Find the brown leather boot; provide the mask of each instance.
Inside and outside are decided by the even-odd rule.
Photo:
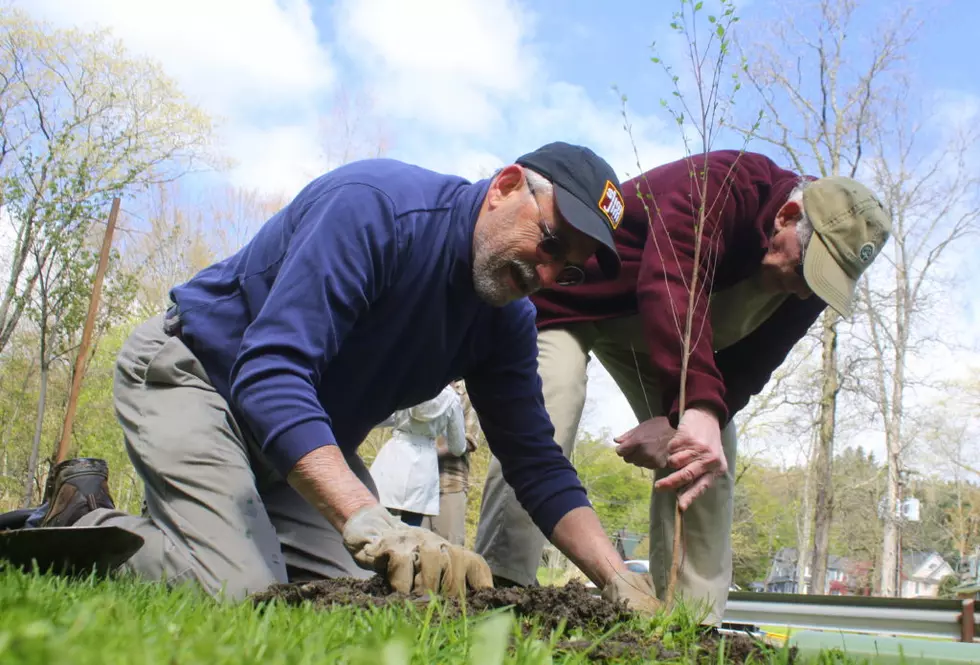
[[[115,508],[108,486],[108,466],[104,460],[95,458],[79,458],[62,462],[55,466],[51,474],[52,479],[48,508],[39,525],[41,527],[65,527],[74,525],[81,517],[98,508]]]

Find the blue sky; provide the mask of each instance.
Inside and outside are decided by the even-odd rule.
[[[624,178],[638,172],[623,126],[614,84],[629,96],[631,120],[645,169],[684,154],[677,129],[659,107],[660,98],[670,96],[660,69],[650,61],[650,43],[657,40],[667,58],[680,56],[667,24],[678,2],[566,0],[178,0],[150,3],[125,0],[13,0],[13,4],[60,26],[109,27],[134,52],[156,58],[194,100],[221,119],[220,147],[237,162],[232,169],[204,179],[288,197],[350,150],[359,157],[383,140],[390,156],[475,178],[543,143],[557,139],[588,144],[605,156]],[[946,114],[964,118],[980,109],[980,87],[975,50],[980,4],[965,0],[918,2],[919,15],[926,20],[904,63],[923,102],[944,95]],[[603,371],[593,371],[587,428],[620,431],[634,423],[631,413]],[[738,3],[742,29],[754,37],[753,26],[802,10],[800,3],[754,0]],[[867,0],[848,38],[855,45],[874,37],[895,6],[882,0]],[[753,143],[750,148],[777,155],[763,144]],[[737,142],[714,147],[740,147]]]

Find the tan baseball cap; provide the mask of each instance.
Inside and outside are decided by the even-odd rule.
[[[891,222],[882,204],[870,189],[850,178],[839,176],[830,176],[813,181],[803,192],[803,207],[815,230],[805,251],[803,270],[805,279],[813,292],[843,317],[850,317],[853,310],[854,293],[858,279],[872,263],[891,235]]]

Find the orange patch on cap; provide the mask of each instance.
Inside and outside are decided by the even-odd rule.
[[[621,223],[625,210],[625,204],[622,195],[616,187],[611,181],[607,180],[605,187],[598,203],[599,208],[608,219],[612,229],[616,230]]]

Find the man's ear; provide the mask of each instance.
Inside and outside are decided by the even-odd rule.
[[[491,204],[499,204],[502,199],[519,190],[523,187],[525,177],[523,169],[519,164],[510,164],[502,169],[497,173],[491,186],[489,194]]]
[[[795,226],[796,222],[802,217],[802,206],[796,201],[787,201],[778,211],[775,218],[775,231],[778,232],[790,226]]]

